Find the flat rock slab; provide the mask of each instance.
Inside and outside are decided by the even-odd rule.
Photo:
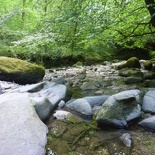
[[[48,129],[47,128],[39,118],[36,112],[34,107],[31,103],[29,99],[27,94],[25,92],[24,94],[19,96],[18,98],[14,92],[14,96],[8,95],[8,99],[5,98],[4,100],[0,102],[0,155],[45,155],[45,148],[47,140],[46,136],[48,131]]]

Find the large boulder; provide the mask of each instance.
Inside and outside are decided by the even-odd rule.
[[[42,82],[40,83],[34,84],[21,87],[16,89],[11,92],[10,91],[10,95],[12,92],[12,96],[14,96],[13,93],[17,92],[19,93],[18,96],[23,93],[29,93],[29,98],[31,102],[34,106],[38,115],[42,121],[45,121],[49,116],[52,110],[54,110],[54,108],[58,106],[59,102],[62,100],[66,101],[70,100],[71,96],[72,96],[71,92],[65,85],[59,84],[52,82]],[[6,94],[6,98],[7,96],[9,94]],[[2,98],[1,99],[2,101]]]
[[[13,82],[13,81],[20,84],[30,84],[40,82],[43,78],[45,74],[45,69],[42,67],[35,64],[29,63],[25,61],[19,59],[6,57],[0,57],[0,80],[9,81]]]
[[[118,69],[127,68],[141,68],[140,62],[139,62],[138,58],[134,57],[132,57],[128,59],[125,63],[118,66]]]
[[[12,91],[0,95],[0,134],[0,155],[10,154],[13,155],[45,155],[45,148],[47,141],[46,135],[48,131],[47,127],[43,123],[41,120],[46,120],[53,110],[58,104],[61,100],[68,101],[71,97],[69,91],[65,85],[49,82],[41,82],[41,83],[23,86],[16,89]]]
[[[142,93],[138,90],[127,90],[129,91],[124,91],[111,96],[103,103],[102,107],[97,114],[96,119],[98,123],[101,128],[107,128],[111,127],[116,128],[124,128],[128,126],[128,123],[130,123],[137,118],[141,116],[141,106],[139,105],[140,101],[140,93]]]
[[[3,94],[1,95],[3,99],[0,102],[0,147],[0,155],[10,155],[8,154],[15,155],[45,155],[45,148],[47,141],[46,135],[47,135],[48,130],[47,128],[39,118],[36,112],[34,107],[30,101],[27,93],[21,94],[18,97],[19,93],[15,93],[11,94],[11,93],[7,95],[7,98],[3,98]]]

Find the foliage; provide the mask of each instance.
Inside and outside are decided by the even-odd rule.
[[[136,48],[134,47],[143,48],[153,51],[152,46],[148,46],[148,43],[154,43],[155,34],[155,28],[150,23],[150,15],[144,0],[88,0],[84,1],[80,0],[42,0],[17,0],[9,1],[7,2],[0,1],[1,8],[0,23],[0,36],[1,40],[0,45],[1,46],[0,55],[7,55],[17,57],[24,59],[42,61],[46,57],[54,60],[61,57],[81,55],[87,59],[106,59],[111,59],[118,47],[129,48]]]

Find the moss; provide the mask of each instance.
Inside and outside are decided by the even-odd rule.
[[[73,65],[74,67],[83,66],[83,63],[80,61],[77,62],[77,63]]]
[[[136,68],[132,69],[125,68],[120,70],[119,71],[119,75],[125,77],[129,77],[130,76],[135,77],[139,77],[143,78],[143,74],[140,69]]]
[[[126,63],[126,66],[129,68],[140,68],[141,67],[139,62],[138,58],[134,57],[132,57],[128,59]]]
[[[105,112],[105,114],[102,110],[101,114],[103,114],[102,118],[119,119],[126,119],[127,115],[131,113],[133,110],[136,104],[135,98],[128,98],[130,99],[126,99],[121,101],[117,101],[116,103],[109,107],[110,106],[107,106],[103,107],[103,108]]]
[[[0,57],[0,73],[1,71],[0,78],[2,80],[9,81],[13,81],[19,83],[19,84],[34,83],[39,82],[43,77],[45,73],[45,69],[43,67],[30,63],[27,62],[22,60],[13,58],[5,57]]]
[[[96,129],[97,131],[97,123],[95,122],[85,122],[80,119],[77,118],[73,116],[72,117],[66,120],[61,120],[63,121],[57,120],[56,119],[53,123],[52,121],[52,127],[49,132],[48,138],[47,149],[49,148],[55,152],[59,155],[63,155],[74,154],[78,153],[82,148],[80,147],[83,147],[83,142],[84,144],[86,143],[86,139],[90,139],[90,138],[94,133]],[[87,145],[89,146],[89,142]]]
[[[117,67],[118,69],[129,68],[141,68],[140,62],[139,62],[138,58],[134,57],[132,57],[128,59],[126,63],[122,64]]]

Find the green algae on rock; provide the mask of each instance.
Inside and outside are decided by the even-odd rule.
[[[0,57],[0,80],[9,81],[13,82],[13,81],[20,84],[30,84],[40,82],[43,78],[45,74],[45,70],[44,67],[24,61],[19,59],[6,57]]]
[[[132,57],[128,59],[127,62],[118,66],[118,69],[129,68],[140,68],[141,66],[140,67],[140,63],[138,59],[139,58],[133,57]]]
[[[98,155],[102,154],[103,155],[109,155],[108,150],[104,147],[100,147],[100,145],[98,143],[100,143],[100,139],[95,137],[94,136],[94,135],[98,129],[95,121],[89,122],[85,122],[79,118],[75,117],[77,116],[73,116],[68,119],[64,120],[54,120],[51,125],[52,126],[49,131],[48,138],[48,142],[46,148],[48,153],[51,149],[54,155],[76,155],[81,154],[86,155],[90,155],[94,154]],[[98,142],[97,145],[96,147],[96,140]]]

